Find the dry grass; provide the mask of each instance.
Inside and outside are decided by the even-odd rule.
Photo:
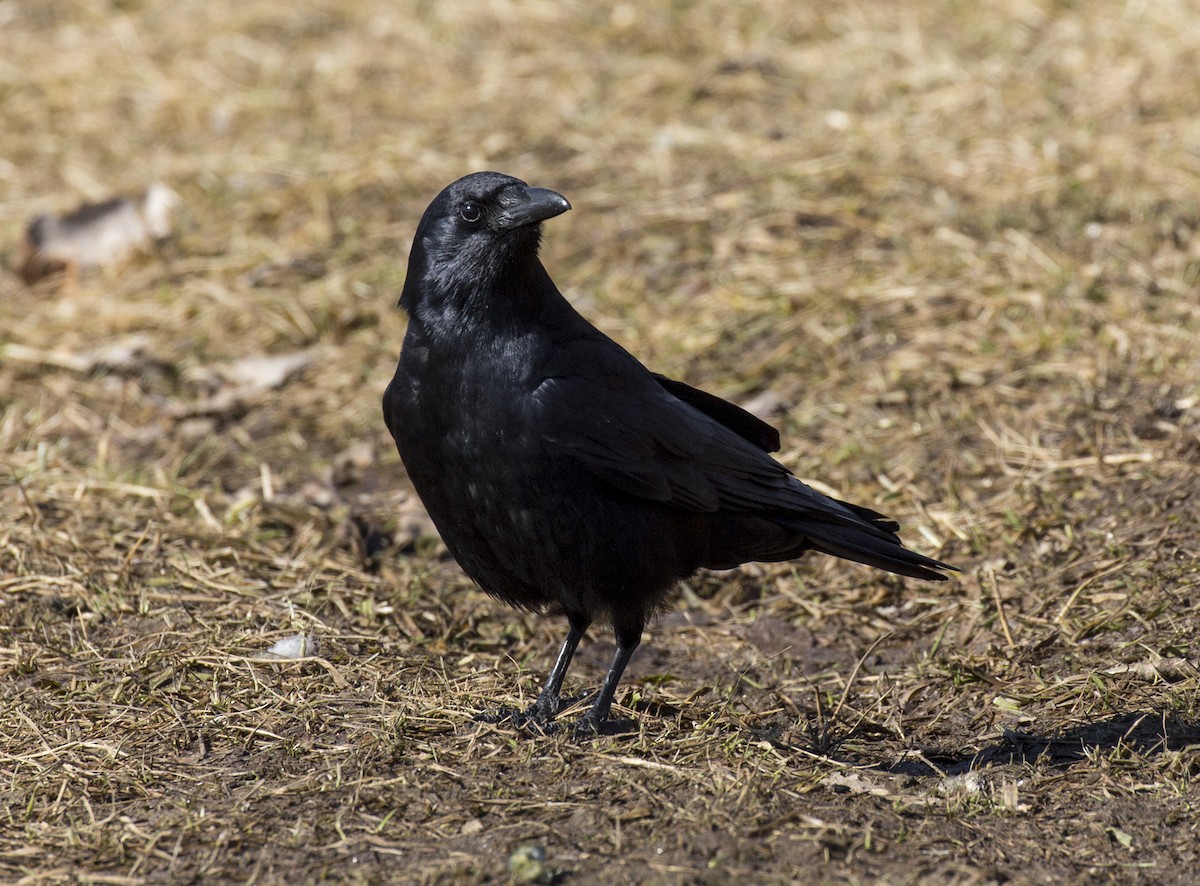
[[[0,880],[7,882],[502,882],[514,848],[544,845],[547,865],[524,873],[565,882],[943,882],[1191,882],[1198,859],[1200,552],[1200,96],[1195,87],[1200,14],[1191,3],[733,3],[702,0],[660,8],[555,2],[117,3],[0,3],[0,238],[13,245],[27,216],[165,180],[186,200],[179,233],[162,255],[64,293],[0,278]],[[622,699],[638,730],[583,746],[560,737],[528,740],[470,719],[482,706],[530,699],[559,641],[559,623],[515,614],[473,590],[428,537],[378,413],[404,323],[392,310],[418,213],[443,183],[473,169],[494,168],[567,193],[577,210],[550,224],[544,255],[558,282],[587,313],[653,367],[738,399],[773,399],[793,469],[900,518],[910,543],[965,568],[960,580],[934,588],[824,559],[701,577],[636,656]],[[244,357],[304,353],[314,362],[276,388],[231,380]],[[301,631],[318,639],[320,657],[292,663],[263,658],[273,642]],[[601,636],[583,648],[569,690],[596,682],[611,648]]]

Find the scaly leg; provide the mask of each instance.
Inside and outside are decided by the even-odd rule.
[[[595,702],[576,727],[576,736],[585,738],[600,734],[608,717],[618,684],[633,653],[640,643],[642,630],[640,624],[636,630],[617,630],[617,649],[598,696]]]
[[[579,644],[589,625],[589,621],[585,616],[568,615],[570,627],[554,666],[534,703],[524,711],[504,708],[480,713],[475,719],[484,722],[513,724],[520,728],[533,726],[543,733],[551,731],[552,721],[561,708],[561,688],[567,671]]]
[[[523,713],[522,718],[527,723],[532,723],[543,728],[549,725],[561,708],[561,689],[565,676],[579,643],[587,630],[588,624],[585,619],[569,616],[570,628],[558,655],[556,662],[534,704]]]

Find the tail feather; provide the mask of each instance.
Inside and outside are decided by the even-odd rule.
[[[895,574],[926,580],[943,581],[948,578],[941,571],[960,571],[955,567],[905,548],[898,534],[899,524],[868,508],[841,501],[837,501],[864,521],[859,525],[818,523],[809,519],[795,529],[807,539],[810,548],[830,555],[882,569]]]
[[[810,526],[805,527],[804,533],[812,549],[841,558],[875,567],[900,575],[927,580],[943,581],[948,577],[938,570],[960,571],[955,567],[925,556],[904,547],[897,536],[893,534],[890,538],[872,533],[868,530],[857,531],[843,527]]]

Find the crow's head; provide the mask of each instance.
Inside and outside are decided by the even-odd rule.
[[[563,196],[551,190],[530,187],[518,179],[495,172],[478,172],[460,179],[446,187],[428,207],[417,228],[400,304],[411,312],[422,304],[454,302],[461,306],[477,299],[492,298],[510,287],[520,286],[537,266],[541,223],[572,208]]]

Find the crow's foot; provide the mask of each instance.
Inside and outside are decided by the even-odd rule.
[[[576,725],[572,733],[572,738],[577,741],[587,741],[600,736],[607,736],[627,734],[638,731],[638,724],[636,720],[629,718],[608,718],[599,722],[588,713]]]
[[[473,718],[478,722],[482,722],[496,725],[513,727],[522,732],[534,735],[550,735],[560,730],[559,726],[553,722],[553,715],[547,716],[536,704],[527,709],[521,710],[505,707],[479,713]]]

